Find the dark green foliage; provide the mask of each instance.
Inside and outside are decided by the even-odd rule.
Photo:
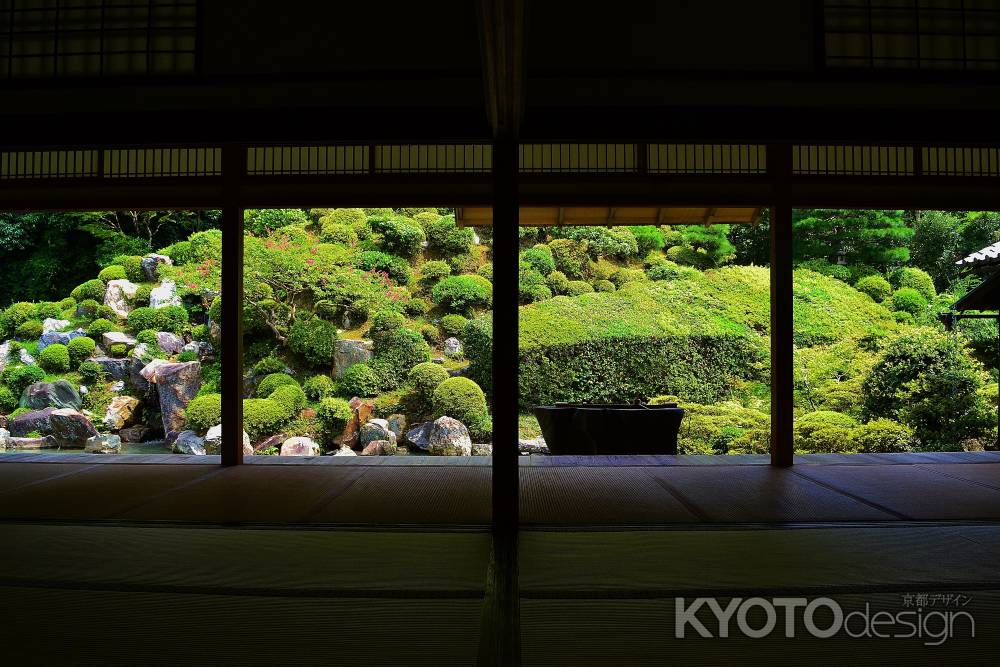
[[[71,296],[78,301],[89,299],[93,299],[102,302],[106,291],[106,286],[105,282],[99,279],[93,279],[85,282],[73,289]]]
[[[570,239],[586,243],[587,251],[593,260],[599,257],[613,258],[622,260],[639,255],[637,239],[627,227],[571,226],[565,227],[555,227],[550,230],[553,236]],[[557,267],[572,277],[572,273],[559,265],[557,260]]]
[[[63,309],[59,304],[52,302],[43,302],[36,305],[36,315],[39,320],[43,320],[47,318],[61,318]]]
[[[930,275],[918,268],[904,267],[890,273],[890,281],[895,288],[911,288],[916,290],[922,294],[927,301],[933,300],[936,296],[936,292],[933,280]]]
[[[208,316],[210,320],[217,323],[221,323],[222,319],[222,310],[223,304],[221,295],[213,299],[208,311]]]
[[[448,416],[455,418],[467,425],[479,423],[489,415],[485,396],[481,388],[473,381],[465,377],[451,377],[443,381],[434,389],[432,397],[433,412],[435,417]]]
[[[107,319],[99,318],[91,322],[87,330],[87,336],[95,340],[96,341],[101,339],[104,333],[117,330],[117,326]]]
[[[519,298],[519,302],[523,304],[532,302],[538,300],[533,293],[533,288],[543,287],[552,294],[547,288],[545,279],[543,275],[529,264],[522,262],[519,266],[518,286]]]
[[[117,321],[119,317],[118,313],[112,308],[106,305],[99,304],[95,313],[97,317],[106,319],[110,321]]]
[[[793,213],[793,255],[796,260],[824,259],[849,265],[863,263],[882,269],[904,263],[909,259],[908,243],[913,234],[913,229],[907,225],[902,211],[830,209],[796,209]]]
[[[857,422],[847,414],[830,411],[814,411],[797,418],[794,425],[794,441],[796,451],[805,453],[820,452],[847,452],[851,450],[852,443],[851,438],[853,429],[857,426]]]
[[[467,227],[461,228],[456,225],[454,216],[442,216],[435,220],[427,222],[423,227],[426,234],[429,248],[447,257],[466,254],[470,251],[473,244],[474,233],[472,229]]]
[[[260,439],[265,436],[278,432],[279,428],[289,419],[285,407],[275,401],[269,399],[253,398],[243,400],[243,425],[252,442]]]
[[[159,342],[156,334],[157,332],[153,329],[144,329],[136,334],[135,336],[137,343],[141,343],[146,345],[154,351],[159,350]]]
[[[84,384],[91,385],[97,384],[104,381],[106,374],[102,365],[92,361],[84,361],[79,365],[78,370],[81,376],[81,380]]]
[[[588,276],[590,272],[591,257],[588,253],[588,245],[585,241],[581,241],[565,238],[560,238],[552,241],[548,244],[553,256],[556,269],[572,280],[580,280]]]
[[[647,272],[647,277],[651,280],[676,280],[690,278],[697,275],[697,271],[689,267],[683,267],[674,262],[666,260],[650,267]]]
[[[736,249],[728,240],[730,226],[716,224],[708,227],[697,225],[682,225],[671,230],[674,238],[665,238],[667,245],[671,245],[667,252],[668,258],[680,264],[693,266],[704,269],[718,267],[730,261]]]
[[[555,270],[555,264],[552,253],[548,246],[540,244],[521,252],[520,257],[521,262],[529,266],[539,273],[544,276],[549,274]]]
[[[900,337],[888,346],[863,384],[865,419],[886,418],[901,422],[912,428],[921,445],[936,444],[953,446],[965,439],[979,435],[995,421],[979,393],[984,381],[982,368],[970,356],[956,336],[922,327]]]
[[[420,278],[421,282],[427,285],[432,285],[451,274],[451,268],[447,262],[436,260],[424,262],[420,269]]]
[[[916,289],[909,287],[904,287],[895,291],[892,296],[892,305],[894,310],[909,313],[915,316],[927,309],[928,305],[927,299]]]
[[[112,264],[122,266],[125,271],[125,276],[130,282],[139,283],[148,280],[141,265],[142,257],[138,255],[118,255],[113,258]]]
[[[40,367],[32,365],[25,366],[7,366],[0,377],[0,383],[8,387],[19,397],[28,386],[34,383],[42,381],[45,377],[45,373]]]
[[[544,300],[549,299],[553,297],[551,290],[545,284],[535,284],[528,287],[526,291],[522,295],[522,300],[526,303],[533,303]]]
[[[665,245],[665,241],[663,233],[658,227],[652,226],[637,226],[628,228],[636,239],[638,249],[637,255],[644,258],[648,253],[662,250]]]
[[[221,393],[207,393],[198,395],[190,401],[185,411],[188,427],[197,431],[206,431],[212,427],[221,423]]]
[[[176,265],[184,265],[190,263],[195,260],[194,251],[191,242],[186,240],[175,243],[170,246],[160,249],[158,253],[170,257]]]
[[[426,323],[421,325],[420,326],[420,334],[429,345],[434,346],[441,342],[441,335],[438,328],[432,324]]]
[[[379,375],[383,389],[395,389],[402,383],[411,368],[418,364],[430,360],[430,348],[419,333],[410,329],[400,327],[386,331],[381,331],[372,336],[373,368]]]
[[[864,453],[883,453],[904,452],[912,449],[913,430],[905,425],[889,419],[875,419],[856,428],[852,434],[852,444],[854,450]]]
[[[450,314],[443,317],[440,324],[440,327],[443,337],[461,337],[468,320],[461,315],[455,314]]]
[[[366,271],[383,273],[396,283],[400,285],[407,285],[411,279],[409,263],[401,257],[397,257],[387,253],[378,251],[365,251],[358,254],[356,261],[357,268]]]
[[[595,291],[600,292],[612,292],[617,289],[615,283],[609,280],[597,280],[593,286]]]
[[[329,397],[323,399],[317,410],[317,417],[320,423],[324,442],[328,444],[333,444],[333,439],[342,433],[353,416],[353,412],[345,399]]]
[[[463,344],[463,351],[467,359],[473,362],[471,367],[467,370],[466,375],[489,392],[492,388],[492,313],[487,313],[483,315],[468,321],[461,337]]]
[[[124,266],[112,265],[101,270],[98,276],[98,278],[106,283],[115,280],[126,279],[126,272]]]
[[[158,310],[150,307],[140,307],[132,310],[127,317],[127,326],[129,330],[135,333],[145,330],[151,330],[155,331],[159,330],[160,319]]]
[[[811,270],[826,276],[831,277],[846,283],[850,284],[852,275],[850,267],[844,264],[832,263],[825,259],[813,259],[802,262],[797,265],[797,268]]]
[[[566,275],[560,271],[553,271],[546,276],[546,284],[555,295],[565,294],[568,288],[568,283],[569,281]]]
[[[408,374],[406,386],[408,391],[407,399],[408,403],[412,403],[412,408],[419,414],[430,413],[433,406],[432,401],[435,389],[443,382],[449,378],[449,374],[441,365],[430,362],[423,362],[413,367]]]
[[[492,262],[487,262],[479,267],[476,272],[476,274],[492,282],[493,278],[493,266]]]
[[[302,224],[307,224],[309,220],[302,209],[248,209],[244,217],[244,229],[258,236],[264,236],[275,230],[291,225]]]
[[[81,316],[89,318],[94,318],[100,305],[96,300],[88,299],[80,302],[77,307],[77,311]]]
[[[374,397],[383,389],[383,380],[380,376],[368,363],[356,363],[347,369],[336,383],[336,393],[341,396],[350,397]]]
[[[157,309],[159,316],[158,320],[159,330],[179,334],[183,333],[189,318],[187,310],[183,306],[172,305]]]
[[[301,387],[296,384],[286,384],[275,389],[268,397],[271,400],[276,402],[281,405],[289,419],[293,418],[305,405],[306,401],[306,397]]]
[[[883,277],[876,275],[871,275],[860,279],[856,282],[855,287],[857,290],[868,295],[877,302],[881,302],[890,297],[892,293],[892,288],[889,282]]]
[[[492,300],[492,284],[481,276],[475,275],[460,275],[446,278],[438,283],[432,291],[432,297],[435,303],[450,311],[458,313],[464,313],[474,308],[488,307]]]
[[[313,401],[319,401],[333,395],[335,391],[335,384],[333,380],[330,376],[323,374],[318,374],[307,379],[303,386],[304,391],[307,397]]]
[[[24,341],[36,340],[42,335],[43,329],[43,323],[38,320],[28,320],[18,326],[15,333],[18,338]]]
[[[277,372],[265,376],[258,385],[255,394],[258,397],[267,397],[275,390],[279,387],[289,385],[293,385],[298,386],[298,382],[290,375],[281,372]]]
[[[187,362],[196,361],[200,358],[196,351],[183,351],[177,355],[176,360],[178,362]]]
[[[70,370],[70,356],[67,347],[61,344],[50,344],[41,351],[38,356],[38,363],[41,368],[50,373],[64,373]]]
[[[76,308],[77,304],[76,300],[71,297],[66,297],[59,302],[59,306],[60,310],[65,311],[71,310]]]
[[[19,399],[7,386],[0,385],[0,413],[5,415],[16,409],[18,407]]]
[[[291,350],[300,356],[313,366],[329,366],[333,361],[337,336],[337,327],[332,323],[315,316],[313,317],[300,317],[294,320],[288,334],[288,344]]]
[[[422,243],[427,239],[422,228],[412,219],[401,216],[373,216],[368,219],[373,231],[381,237],[380,246],[385,252],[407,258],[413,257],[421,249]]]
[[[67,345],[71,367],[78,367],[80,363],[94,354],[96,347],[95,339],[85,336],[82,336],[71,339]]]
[[[566,286],[566,294],[569,296],[578,296],[583,294],[590,293],[594,291],[593,287],[587,282],[580,280],[570,280]]]
[[[266,356],[256,363],[253,368],[254,375],[260,376],[283,372],[285,368],[285,364],[280,358],[272,356]]]

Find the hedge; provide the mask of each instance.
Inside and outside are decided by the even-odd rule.
[[[458,376],[449,378],[440,383],[433,391],[432,400],[433,412],[435,417],[448,416],[457,419],[466,425],[481,423],[488,415],[488,409],[484,393],[477,383],[465,377]]]
[[[221,394],[214,393],[197,396],[190,401],[185,411],[188,427],[198,431],[205,431],[221,423]]]
[[[298,382],[291,376],[285,373],[279,372],[269,374],[262,379],[258,385],[255,394],[258,397],[267,397],[278,388],[287,385],[293,385],[298,386]]]
[[[47,346],[39,353],[38,360],[38,364],[41,368],[50,373],[64,373],[70,370],[70,357],[68,349],[65,345],[55,343]]]

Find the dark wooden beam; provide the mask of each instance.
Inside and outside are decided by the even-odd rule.
[[[243,433],[242,389],[243,385],[243,230],[244,204],[240,198],[240,182],[246,171],[246,147],[235,144],[223,148],[223,165],[224,183],[222,204],[223,224],[222,290],[221,295],[223,307],[222,322],[222,440],[221,456],[224,467],[243,463],[242,437]]]
[[[771,411],[771,464],[777,466],[792,466],[794,446],[793,437],[793,414],[794,394],[793,390],[794,334],[793,321],[792,208],[788,194],[788,185],[791,169],[791,145],[768,145],[768,170],[774,181],[775,192],[770,215],[770,293]]]

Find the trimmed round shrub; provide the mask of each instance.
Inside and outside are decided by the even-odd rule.
[[[892,305],[894,310],[910,313],[912,315],[916,315],[927,309],[928,305],[928,301],[918,290],[908,287],[904,287],[895,291],[892,296]]]
[[[378,373],[368,363],[356,363],[348,368],[336,383],[336,393],[342,396],[355,396],[364,398],[376,396],[381,390],[383,382]]]
[[[382,237],[380,245],[386,252],[403,257],[411,258],[420,250],[426,238],[424,231],[414,220],[405,217],[393,215],[388,217],[372,216],[368,221],[374,231]]]
[[[435,303],[450,311],[459,313],[466,312],[473,308],[480,307],[488,307],[492,300],[492,283],[478,275],[461,275],[446,278],[440,281],[432,290],[432,298]]]
[[[18,408],[19,401],[18,397],[14,395],[10,388],[0,385],[0,414],[7,414]]]
[[[24,366],[8,366],[0,376],[0,382],[8,387],[19,397],[26,387],[34,383],[42,381],[45,377],[45,373],[40,367],[33,365],[28,365]]]
[[[551,290],[546,286],[542,284],[536,284],[534,285],[530,285],[523,294],[524,300],[528,303],[532,303],[549,299],[553,297]]]
[[[616,291],[616,284],[608,280],[598,280],[593,285],[595,291],[600,292],[612,292]]]
[[[50,302],[37,303],[36,310],[37,319],[43,320],[49,318],[61,318],[63,309],[58,303]]]
[[[136,342],[141,343],[146,345],[154,350],[159,350],[159,342],[156,331],[152,329],[145,329],[135,334]]]
[[[158,314],[157,325],[158,323],[158,330],[163,331],[171,332],[179,335],[183,332],[189,320],[189,316],[187,310],[182,306],[176,305],[172,305],[155,310]]]
[[[190,241],[187,240],[183,241],[179,241],[171,245],[157,251],[157,254],[165,255],[171,258],[175,265],[182,265],[187,264],[196,259],[194,253],[193,247]]]
[[[285,368],[285,364],[280,358],[273,356],[268,356],[263,358],[254,365],[253,370],[254,374],[258,376],[267,375],[275,373],[281,373]]]
[[[530,266],[543,275],[547,275],[555,270],[555,264],[552,253],[549,247],[543,244],[539,244],[522,252],[519,258],[521,262]]]
[[[479,267],[476,272],[476,274],[488,280],[492,283],[493,279],[493,262],[487,262]]]
[[[222,319],[222,312],[223,304],[221,296],[217,296],[213,300],[208,310],[208,317],[212,322],[221,323]]]
[[[337,338],[337,326],[321,318],[313,316],[309,318],[298,318],[294,320],[289,330],[288,343],[291,350],[304,359],[312,366],[327,366],[332,364],[335,350],[335,342]]]
[[[138,285],[135,295],[132,300],[133,305],[141,307],[149,305],[152,288],[150,285]]]
[[[21,339],[26,341],[31,340],[36,340],[42,335],[43,329],[43,323],[38,320],[28,320],[19,325],[16,330],[16,336]]]
[[[796,451],[819,453],[828,452],[846,452],[851,450],[851,432],[858,424],[853,418],[846,414],[830,411],[815,411],[804,415],[795,421],[794,428],[794,437]]]
[[[373,335],[372,351],[373,355],[372,367],[379,375],[383,389],[394,389],[399,386],[410,369],[414,366],[430,359],[430,348],[419,333],[410,329],[401,327]]]
[[[64,373],[70,371],[70,356],[67,347],[57,343],[46,346],[38,355],[38,363],[41,368],[50,373]]]
[[[410,371],[407,378],[407,387],[410,400],[414,402],[414,408],[421,413],[429,412],[433,405],[432,401],[434,392],[439,385],[450,377],[448,373],[441,365],[430,362],[424,362],[413,367]]]
[[[245,214],[244,225],[245,230],[257,236],[264,236],[275,230],[292,225],[309,223],[309,221],[304,211],[300,209],[248,209]]]
[[[357,232],[351,227],[345,224],[331,223],[326,223],[322,225],[321,240],[326,243],[335,243],[353,247],[359,243],[359,238]]]
[[[117,358],[121,358],[125,357],[128,351],[128,347],[123,343],[115,343],[110,346],[109,351],[110,356]]]
[[[243,400],[243,426],[252,441],[259,441],[262,437],[276,433],[287,420],[288,416],[284,406],[270,399],[253,398]]]
[[[572,280],[567,283],[566,290],[566,294],[569,296],[578,296],[587,293],[595,292],[594,291],[593,287],[587,282],[580,280]]]
[[[75,309],[77,305],[77,300],[71,297],[67,297],[62,299],[58,304],[62,311],[67,311],[71,309]]]
[[[432,346],[438,344],[441,340],[441,335],[439,329],[432,324],[427,323],[420,326],[420,334],[427,343]]]
[[[298,411],[304,407],[306,402],[306,397],[302,389],[297,384],[293,385],[282,385],[275,390],[267,397],[271,400],[276,402],[281,405],[286,412],[288,419],[294,417]]]
[[[622,268],[614,273],[611,278],[611,280],[618,288],[628,283],[633,282],[643,281],[647,280],[646,273],[639,269]]]
[[[435,389],[432,396],[433,416],[438,417],[447,415],[456,419],[467,425],[479,422],[488,415],[488,410],[485,396],[480,386],[468,378],[459,376],[449,378],[440,383]]]
[[[345,226],[353,230],[360,241],[371,237],[371,228],[367,221],[367,215],[363,209],[351,208],[337,208],[326,212],[319,220],[322,229],[329,225],[338,225]]]
[[[81,284],[72,290],[71,296],[78,301],[89,299],[93,299],[98,301],[102,301],[106,292],[106,285],[104,281],[99,279],[92,279]]]
[[[323,374],[317,374],[307,379],[303,386],[304,392],[309,399],[315,401],[319,401],[335,394],[335,382],[330,376]]]
[[[85,361],[79,364],[78,371],[80,374],[82,383],[89,385],[93,385],[103,382],[106,377],[106,372],[103,366],[93,361]]]
[[[443,337],[457,337],[461,338],[464,329],[468,321],[464,316],[456,314],[447,314],[441,320],[440,327]]]
[[[429,248],[445,256],[454,256],[466,254],[471,250],[474,240],[474,233],[472,229],[467,227],[458,227],[453,216],[440,216],[433,220],[427,218],[423,228],[426,234]]]
[[[125,271],[125,277],[132,282],[138,283],[146,280],[147,278],[141,264],[143,257],[136,255],[118,255],[113,258],[112,265],[118,265],[123,267]]]
[[[107,319],[99,318],[91,322],[87,330],[87,336],[96,341],[102,338],[103,334],[117,329],[116,325]]]
[[[332,443],[333,439],[341,434],[353,417],[353,411],[346,400],[339,398],[329,397],[322,400],[317,410],[317,416],[325,442]]]
[[[638,251],[638,256],[644,256],[652,251],[661,251],[665,244],[663,232],[657,226],[636,226],[628,228],[635,238],[637,243]]]
[[[420,269],[420,281],[429,285],[437,282],[447,277],[451,274],[451,266],[446,262],[438,260],[424,262]]]
[[[917,291],[929,301],[936,297],[936,292],[933,280],[929,274],[919,268],[911,267],[902,267],[892,272],[890,280],[896,289],[911,288]]]
[[[128,278],[124,266],[112,265],[101,270],[98,275],[99,279],[105,282],[109,282],[112,280],[119,280]]]
[[[558,235],[587,243],[587,251],[593,259],[601,257],[624,259],[638,255],[638,246],[637,239],[627,227],[609,227],[583,226],[579,227],[555,228]]]
[[[906,324],[914,324],[915,320],[913,314],[908,312],[900,311],[894,311],[892,315],[894,319],[897,323]]]
[[[20,325],[29,320],[37,319],[37,310],[34,304],[27,302],[19,302],[12,305],[5,309],[0,317],[0,337],[6,338],[13,334]]]
[[[557,295],[566,294],[569,281],[566,275],[560,271],[552,271],[546,277],[546,283],[552,292]]]
[[[912,449],[911,444],[913,437],[913,431],[908,426],[889,419],[875,419],[856,428],[852,434],[853,447],[857,452],[878,453],[904,452]]]
[[[481,419],[471,424],[467,424],[472,441],[477,443],[484,442],[492,442],[493,426],[491,416],[487,415]]]
[[[290,385],[298,386],[298,382],[291,376],[285,373],[277,372],[265,376],[258,385],[255,394],[258,397],[268,397],[274,391],[281,386]]]
[[[197,396],[190,401],[185,411],[188,428],[198,431],[205,431],[221,423],[221,394],[215,393],[210,393]]]
[[[432,306],[426,299],[420,298],[411,298],[403,303],[403,308],[405,313],[412,318],[416,318],[427,314]]]
[[[890,284],[886,279],[879,275],[869,275],[858,280],[855,284],[855,288],[859,291],[866,294],[877,302],[881,302],[892,296],[892,288]]]
[[[375,314],[367,334],[374,339],[382,335],[392,332],[401,327],[405,324],[405,318],[398,312],[391,310],[381,310]]]
[[[118,314],[112,307],[102,304],[97,306],[96,315],[97,317],[106,319],[110,321],[116,321],[120,318]]]
[[[96,347],[96,343],[94,339],[86,336],[80,336],[70,340],[67,345],[70,361],[72,367],[77,367],[86,359],[94,354]]]
[[[358,254],[355,263],[356,267],[365,271],[384,273],[392,280],[400,285],[407,285],[411,279],[411,275],[409,262],[401,257],[397,257],[381,251],[365,251]]]
[[[131,332],[136,333],[145,330],[159,331],[160,320],[159,310],[148,307],[139,307],[131,311],[127,317],[127,327]]]
[[[77,312],[82,316],[91,318],[95,317],[100,304],[95,300],[91,299],[87,299],[80,302],[77,307]]]
[[[576,280],[582,279],[589,275],[591,259],[588,253],[588,242],[564,238],[566,239],[555,239],[548,244],[557,270],[565,274],[569,279]]]
[[[468,321],[461,337],[463,344],[463,351],[467,359],[473,362],[466,374],[481,386],[492,387],[492,313],[487,313],[482,316]]]

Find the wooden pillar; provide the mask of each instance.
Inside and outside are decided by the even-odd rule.
[[[793,437],[793,364],[794,360],[792,262],[792,211],[788,189],[791,172],[791,145],[768,145],[768,169],[774,188],[773,203],[770,209],[770,312],[771,336],[770,341],[771,365],[771,464],[777,466],[792,466],[794,446]]]
[[[222,342],[221,346],[222,366],[222,463],[225,467],[243,463],[242,437],[243,433],[242,399],[243,373],[243,221],[244,209],[241,200],[241,183],[246,170],[246,148],[240,145],[227,145],[223,150],[224,199],[222,213],[223,230],[222,245]]]

